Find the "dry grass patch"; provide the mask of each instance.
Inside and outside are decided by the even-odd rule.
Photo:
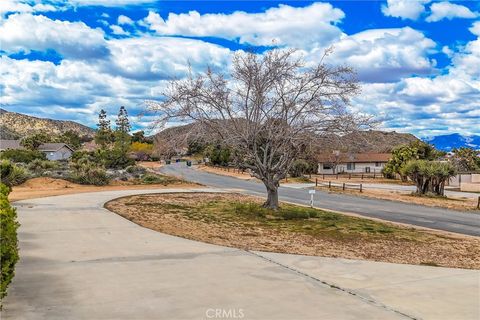
[[[208,193],[177,193],[133,196],[113,200],[106,204],[107,208],[140,225],[158,231],[190,239],[248,250],[253,250],[370,260],[398,263],[421,264],[465,268],[480,268],[480,239],[471,237],[455,237],[436,232],[403,227],[397,225],[287,204],[282,204],[282,209],[276,212],[262,208],[258,198],[236,194]]]
[[[477,199],[469,198],[436,197],[422,196],[415,195],[411,192],[407,191],[387,190],[377,189],[363,189],[362,194],[357,190],[341,190],[341,188],[336,188],[328,189],[328,187],[316,187],[320,190],[329,192],[342,193],[357,196],[373,198],[377,199],[390,200],[435,207],[445,208],[454,210],[469,211],[474,214],[480,212],[476,209],[477,203]]]

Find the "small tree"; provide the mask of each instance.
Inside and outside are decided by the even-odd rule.
[[[252,170],[252,174],[263,182],[267,191],[267,200],[263,206],[276,210],[279,206],[278,197],[279,182],[289,170],[295,158],[300,154],[316,135],[349,132],[357,129],[362,119],[347,112],[345,107],[352,96],[359,92],[358,83],[351,68],[345,66],[335,67],[327,66],[322,59],[318,65],[308,68],[294,50],[272,50],[260,55],[250,52],[236,54],[233,59],[231,71],[228,75],[208,68],[206,72],[195,76],[191,73],[186,80],[172,80],[162,102],[147,101],[147,106],[160,114],[158,124],[164,124],[169,121],[192,121],[205,133],[213,132],[215,136],[207,138],[216,141],[220,140],[234,149],[240,163]]]
[[[65,143],[75,150],[79,149],[82,144],[82,141],[80,137],[76,132],[72,130],[69,130],[55,138],[55,141],[62,143]]]
[[[95,135],[95,143],[99,145],[102,149],[106,149],[112,142],[113,141],[112,132],[110,125],[110,120],[107,119],[107,115],[106,111],[102,109],[99,114],[99,119],[97,125],[97,131]]]
[[[404,165],[401,170],[402,174],[408,176],[416,185],[416,193],[422,195],[430,193],[435,195],[444,196],[444,190],[445,184],[448,180],[450,178],[456,174],[456,170],[451,163],[445,162],[421,160],[411,160]]]
[[[24,138],[20,141],[20,144],[25,148],[31,150],[38,150],[38,149],[42,144],[53,141],[52,140],[52,138],[45,133],[39,133],[31,135],[30,135]]]
[[[399,174],[403,182],[407,181],[407,175],[403,174],[402,168],[405,166],[408,161],[416,159],[431,160],[438,158],[440,154],[432,145],[425,143],[421,141],[415,141],[407,145],[402,145],[396,148],[392,152],[392,157],[387,163],[384,168],[382,172],[385,177],[390,178],[394,178],[396,174]]]
[[[130,125],[127,112],[124,106],[121,106],[118,115],[116,122],[115,135],[115,148],[121,152],[122,154],[126,154],[130,145],[131,138],[129,133],[131,129],[131,125]]]
[[[457,149],[453,149],[454,157],[453,155],[452,161],[454,165],[458,171],[475,171],[480,170],[480,152],[473,149],[465,147],[462,147]]]

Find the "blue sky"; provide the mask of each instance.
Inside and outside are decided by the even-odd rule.
[[[122,104],[128,109],[136,129],[148,128],[154,118],[147,116],[139,117],[145,99],[159,99],[168,79],[185,77],[189,63],[195,72],[201,72],[208,65],[222,69],[228,68],[233,52],[249,47],[257,47],[261,52],[274,46],[297,48],[311,66],[317,62],[326,48],[333,46],[334,52],[326,62],[330,64],[348,64],[355,68],[362,83],[362,93],[353,100],[352,111],[374,115],[382,120],[381,129],[413,133],[421,137],[458,132],[464,134],[480,134],[480,1],[446,1],[412,0],[308,2],[300,1],[210,1],[96,0],[58,0],[46,1],[0,0],[0,105],[7,110],[43,117],[74,120],[94,127],[99,109],[106,109],[113,117]]]

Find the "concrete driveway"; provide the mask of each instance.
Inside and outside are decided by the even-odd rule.
[[[17,266],[15,278],[3,303],[2,319],[414,319],[480,319],[480,271],[404,265],[328,258],[252,252],[201,243],[163,234],[138,226],[103,208],[103,203],[111,199],[132,194],[168,192],[164,190],[113,191],[60,196],[16,202],[20,224],[19,233],[21,259]]]

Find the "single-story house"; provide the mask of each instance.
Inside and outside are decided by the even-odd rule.
[[[45,154],[47,159],[56,161],[57,160],[65,160],[69,159],[72,155],[74,151],[71,147],[64,143],[44,143],[39,146],[38,151],[39,151]],[[0,151],[11,149],[17,150],[25,148],[20,144],[20,140],[0,140]]]
[[[391,157],[391,153],[359,153],[355,154],[341,153],[336,153],[319,155],[318,158],[319,163],[318,166],[318,174],[351,173],[380,173],[385,165]]]

